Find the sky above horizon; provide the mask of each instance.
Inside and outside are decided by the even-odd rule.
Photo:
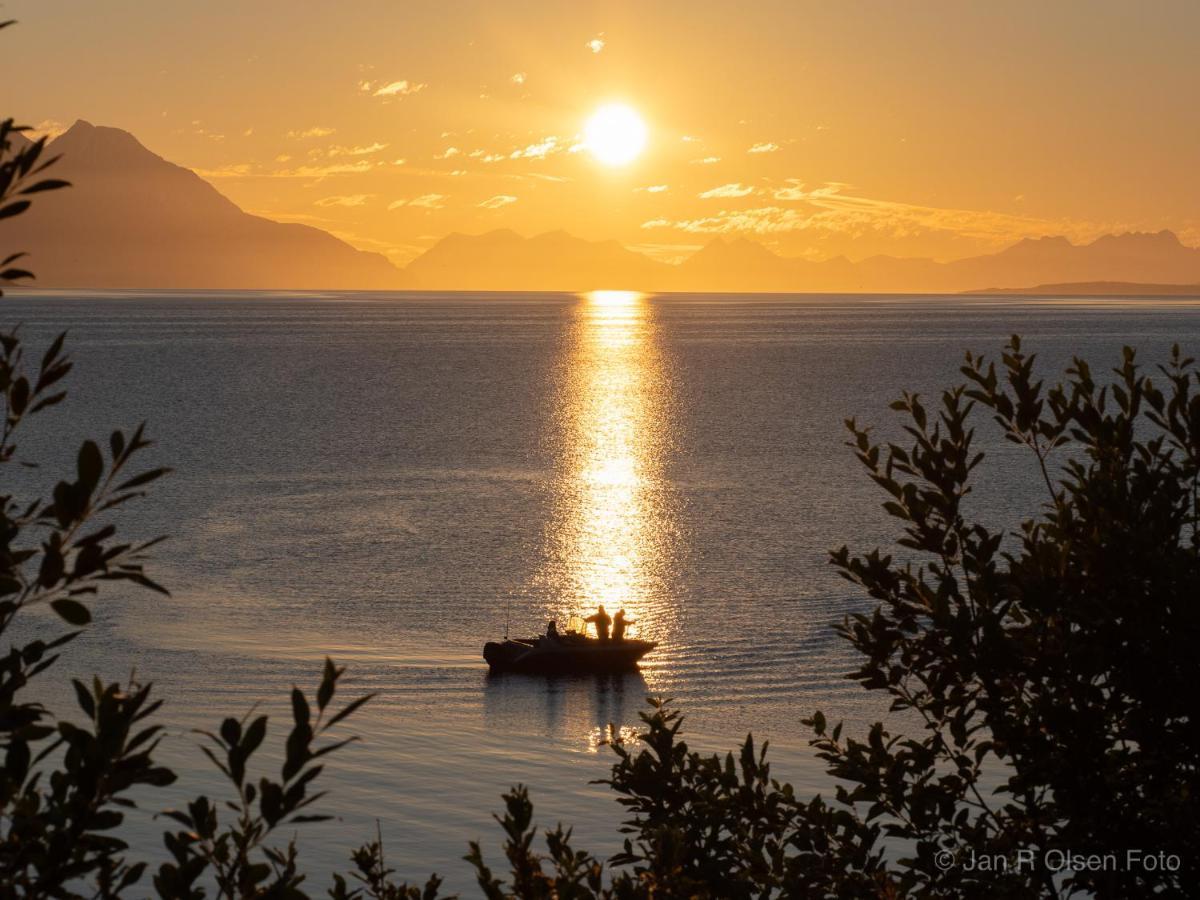
[[[1200,84],[1200,4],[1175,0],[1145,4],[1105,2],[911,3],[708,2],[594,3],[385,2],[373,0],[305,7],[273,0],[252,3],[5,0],[0,15],[20,22],[0,34],[0,83],[7,87],[3,113],[53,132],[80,118],[129,130],[154,152],[199,172],[245,210],[279,220],[310,223],[403,265],[447,233],[509,228],[526,235],[559,229],[593,240],[611,238],[662,260],[675,261],[717,236],[754,238],[784,256],[861,258],[879,253],[947,259],[994,251],[1025,237],[1060,233],[1080,242],[1110,232],[1171,228],[1189,245],[1200,245],[1200,118],[1193,109]],[[646,126],[645,149],[624,165],[607,165],[586,147],[586,122],[609,102],[634,109]]]

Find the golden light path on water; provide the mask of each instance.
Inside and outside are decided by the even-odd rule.
[[[550,576],[542,587],[555,593],[549,611],[562,622],[574,614],[589,615],[601,603],[612,616],[621,607],[640,624],[640,636],[666,643],[678,624],[678,610],[670,600],[672,526],[662,472],[670,431],[667,415],[667,383],[656,344],[649,297],[632,291],[597,291],[581,296],[568,368],[565,398],[562,473],[556,491],[558,508],[549,533]],[[654,656],[667,652],[664,646]]]

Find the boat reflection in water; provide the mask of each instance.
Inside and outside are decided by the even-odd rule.
[[[628,740],[634,736],[649,687],[641,672],[618,675],[571,676],[534,676],[511,674],[489,674],[485,680],[484,711],[490,728],[499,732],[521,733],[528,731],[531,725],[544,727],[544,734],[562,739],[571,747],[591,753],[602,752],[606,742],[618,737]],[[531,714],[540,709],[545,717],[543,722],[531,722]]]
[[[588,616],[602,603],[612,616],[621,608],[640,625],[630,634],[659,644],[642,663],[645,673],[545,680],[515,677],[488,678],[488,708],[492,712],[511,702],[537,703],[538,691],[546,691],[547,720],[552,731],[568,726],[595,747],[609,727],[631,732],[647,694],[654,691],[654,668],[669,656],[672,637],[681,626],[680,611],[672,597],[674,528],[662,465],[670,444],[669,387],[657,343],[650,297],[631,291],[599,291],[583,295],[574,309],[573,336],[562,374],[563,397],[553,511],[543,541],[543,566],[531,582],[529,594],[542,606],[543,620],[556,619],[561,628],[574,615]]]

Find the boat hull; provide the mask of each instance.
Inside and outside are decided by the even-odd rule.
[[[488,642],[482,654],[493,672],[514,672],[530,674],[617,673],[635,671],[641,658],[657,645],[653,642],[637,640],[605,641],[588,639],[553,643],[543,640]]]

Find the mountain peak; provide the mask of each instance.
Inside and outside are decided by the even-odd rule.
[[[718,236],[704,246],[693,255],[692,259],[737,260],[763,260],[771,258],[778,259],[777,255],[761,244],[744,236],[739,236],[729,239]]]
[[[1157,232],[1128,232],[1117,234],[1104,235],[1093,241],[1092,246],[1109,247],[1122,245],[1171,249],[1184,247],[1176,233],[1168,229],[1163,229]]]
[[[139,156],[149,160],[161,161],[161,157],[154,154],[138,141],[134,135],[122,129],[108,126],[97,126],[83,119],[79,119],[51,142],[55,152],[86,156],[91,161],[109,166],[125,164]]]
[[[1062,235],[1043,235],[1035,237],[1024,237],[1013,246],[1035,246],[1048,249],[1053,248],[1062,248],[1074,246],[1066,236]]]

